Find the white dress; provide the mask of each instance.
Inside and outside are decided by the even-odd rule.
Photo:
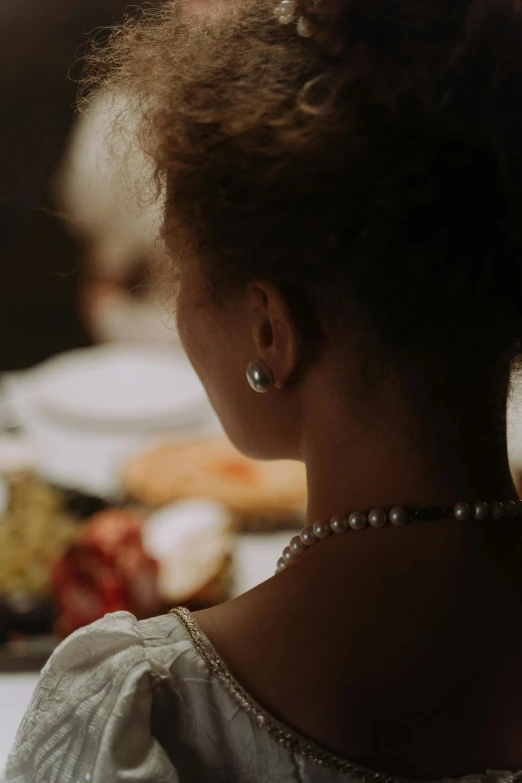
[[[234,679],[190,614],[182,609],[167,615],[140,622],[127,612],[117,612],[76,633],[62,643],[43,670],[37,690],[22,722],[1,783],[332,783],[364,781],[375,783],[399,783],[398,779],[361,768],[309,742],[275,720],[252,700]],[[489,772],[460,779],[483,783],[511,783],[522,778],[522,773]]]

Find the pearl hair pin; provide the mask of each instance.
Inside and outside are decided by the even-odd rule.
[[[274,10],[274,14],[275,16],[281,24],[286,25],[292,23],[295,19],[297,8],[297,0],[281,0]],[[313,26],[310,21],[303,16],[300,16],[297,21],[297,32],[302,37],[311,37],[315,31]]]
[[[312,526],[305,527],[299,535],[294,536],[284,551],[277,564],[277,574],[294,563],[321,539],[325,539],[334,534],[342,534],[352,531],[360,531],[369,526],[375,528],[384,528],[389,522],[392,526],[401,527],[409,522],[445,518],[452,518],[459,521],[475,520],[480,521],[490,518],[494,520],[522,517],[522,501],[509,500],[504,502],[494,501],[489,503],[478,501],[474,503],[460,502],[451,507],[412,510],[404,507],[395,507],[387,512],[381,509],[375,509],[369,512],[357,511],[343,515],[335,516],[329,521],[318,521]]]

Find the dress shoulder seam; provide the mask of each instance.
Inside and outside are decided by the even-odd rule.
[[[189,610],[184,607],[179,607],[170,611],[183,625],[189,638],[195,649],[204,661],[210,671],[240,706],[260,728],[281,745],[321,766],[349,775],[365,783],[417,783],[408,779],[375,772],[354,763],[322,747],[318,744],[308,740],[280,722],[260,706],[244,689],[236,680],[209,640],[203,632]]]

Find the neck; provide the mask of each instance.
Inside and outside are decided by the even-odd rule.
[[[401,414],[391,417],[373,413],[348,425],[350,418],[341,408],[325,407],[320,417],[315,416],[315,425],[307,429],[308,436],[303,443],[303,456],[307,467],[309,504],[308,509],[309,523],[351,510],[366,510],[404,505],[413,507],[446,506],[461,501],[512,499],[516,493],[510,473],[505,436],[496,416],[487,416],[487,406],[481,406],[474,400],[453,401],[452,409],[429,417],[425,427],[417,418],[414,426]],[[398,409],[392,405],[384,408],[387,412]]]

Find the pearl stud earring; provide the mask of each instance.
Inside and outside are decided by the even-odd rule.
[[[271,385],[273,384],[273,377],[270,369],[262,360],[258,360],[249,364],[246,371],[247,380],[252,389],[258,393],[266,393]]]

